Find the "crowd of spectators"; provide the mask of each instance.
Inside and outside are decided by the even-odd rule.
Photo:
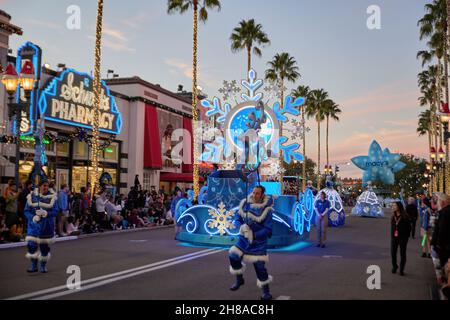
[[[92,196],[90,183],[78,192],[71,192],[67,185],[62,185],[60,190],[54,190],[54,184],[50,183],[50,189],[58,195],[58,204],[59,212],[56,222],[55,234],[60,237],[116,230],[169,225],[174,223],[173,213],[175,201],[171,201],[175,199],[179,200],[186,195],[177,187],[168,195],[163,188],[158,190],[153,186],[148,190],[142,190],[140,185],[133,186],[127,195],[121,194],[114,196],[108,188],[103,188],[96,194]],[[28,194],[33,191],[32,181],[27,181],[17,190],[14,181],[10,180],[4,191],[0,196],[0,243],[24,241],[26,233],[26,218],[24,214]]]

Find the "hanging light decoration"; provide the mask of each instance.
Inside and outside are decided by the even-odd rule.
[[[197,62],[198,56],[197,52],[198,44],[198,7],[194,5],[193,16],[193,65],[192,102],[192,106],[193,138],[194,153],[193,174],[194,201],[196,201],[198,197],[200,191],[199,168],[197,161],[200,157],[200,153],[197,146],[197,127],[199,118],[198,113],[197,107],[198,97],[197,93],[198,88],[197,83]]]
[[[93,169],[91,172],[91,184],[93,189],[93,193],[97,192],[97,188],[99,181],[99,174],[98,176],[99,168],[98,160],[99,152],[99,120],[100,104],[101,84],[100,80],[101,75],[100,71],[101,61],[101,44],[102,30],[103,8],[103,0],[98,0],[98,6],[96,28],[95,58],[94,71],[94,114],[93,121],[92,154],[92,159],[91,161]]]

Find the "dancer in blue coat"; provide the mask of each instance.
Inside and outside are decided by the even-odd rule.
[[[254,187],[252,195],[241,201],[239,209],[239,216],[238,220],[241,224],[240,231],[240,235],[237,244],[231,248],[229,252],[230,265],[230,273],[236,276],[236,281],[230,289],[234,291],[238,290],[244,283],[243,274],[245,270],[245,265],[242,260],[253,263],[257,277],[257,286],[263,289],[262,300],[272,300],[269,288],[269,284],[273,279],[268,273],[264,264],[268,261],[267,248],[267,243],[268,239],[272,234],[272,211],[273,201],[271,197],[265,195],[265,188],[261,186]]]
[[[26,240],[28,243],[27,247],[28,251],[26,257],[31,260],[31,267],[26,271],[31,273],[38,272],[38,259],[41,263],[40,266],[40,270],[43,274],[47,272],[46,264],[50,257],[50,249],[49,244],[53,241],[55,226],[55,218],[58,213],[57,197],[56,194],[49,191],[49,183],[45,180],[43,180],[36,189],[27,196],[27,201],[25,209],[25,215],[28,221],[27,234]]]

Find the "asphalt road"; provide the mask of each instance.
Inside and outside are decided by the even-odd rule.
[[[56,243],[52,247],[52,258],[49,263],[49,274],[27,274],[28,261],[24,257],[26,248],[0,249],[0,299],[122,299],[139,300],[143,299],[192,300],[250,300],[259,298],[260,290],[256,286],[256,277],[251,265],[247,265],[246,284],[237,293],[228,290],[234,279],[228,272],[227,251],[222,249],[195,248],[182,245],[175,241],[173,228],[115,234]],[[270,253],[269,272],[275,279],[271,286],[273,297],[280,299],[389,299],[431,299],[431,292],[436,280],[431,260],[420,257],[419,239],[411,240],[408,245],[408,260],[404,277],[391,273],[390,257],[389,218],[372,219],[368,218],[348,217],[345,227],[337,229],[328,229],[328,248],[315,248],[313,240],[286,251],[277,250]],[[368,277],[367,268],[372,265],[381,267],[381,290],[368,290],[366,283]],[[72,265],[79,266],[82,280],[81,289],[69,290],[66,286],[68,277],[67,268]],[[314,230],[310,238],[315,239]]]

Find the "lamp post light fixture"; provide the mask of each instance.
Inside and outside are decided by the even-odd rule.
[[[13,65],[9,64],[6,69],[1,81],[7,90],[8,96],[9,117],[12,122],[14,118],[16,122],[15,133],[16,136],[15,141],[16,145],[15,166],[15,182],[17,187],[20,187],[19,175],[20,153],[20,145],[21,127],[22,111],[29,106],[30,95],[36,80],[34,67],[31,61],[26,61],[22,67],[20,77],[17,73]],[[14,95],[19,86],[24,90],[25,94],[26,102],[13,103]]]

